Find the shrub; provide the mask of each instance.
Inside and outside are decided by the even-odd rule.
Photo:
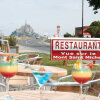
[[[4,39],[8,40],[10,46],[16,46],[17,42],[17,38],[13,36],[11,36]]]

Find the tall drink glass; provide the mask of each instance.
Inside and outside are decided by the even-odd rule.
[[[18,70],[18,64],[15,57],[13,56],[9,56],[11,55],[7,56],[3,56],[0,62],[0,72],[2,76],[6,78],[6,90],[7,94],[3,96],[0,97],[0,100],[14,100],[14,97],[12,96],[10,96],[9,91],[9,78],[10,78],[16,75],[16,74]]]
[[[82,100],[81,96],[82,94],[82,85],[91,79],[92,75],[91,68],[90,70],[89,66],[85,65],[83,65],[81,60],[78,60],[74,65],[72,71],[72,76],[74,80],[80,84],[80,93],[79,100]]]

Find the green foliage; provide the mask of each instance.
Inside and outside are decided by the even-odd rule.
[[[77,35],[80,37],[83,37],[83,35],[81,34]]]
[[[85,32],[89,32],[93,38],[94,37],[100,38],[100,21],[95,21],[91,23],[90,26]]]
[[[16,31],[12,32],[10,36],[17,36],[16,33]]]
[[[45,42],[50,43],[50,39],[46,39]]]
[[[91,23],[90,26],[96,26],[100,27],[100,21],[95,21]]]
[[[17,42],[17,38],[13,36],[11,36],[7,38],[4,39],[8,40],[10,46],[16,46]]]
[[[92,6],[93,8],[93,10],[96,10],[100,9],[100,0],[87,0],[89,4],[89,6]]]
[[[72,35],[67,32],[68,33],[64,34],[64,37],[72,37]]]

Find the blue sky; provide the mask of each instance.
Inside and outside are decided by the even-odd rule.
[[[67,32],[71,34],[74,34],[75,32],[75,27],[81,27],[82,22],[81,9],[82,0],[0,0],[0,32],[4,33],[4,35],[10,35],[16,28],[20,28],[21,26],[25,24],[25,20],[27,20],[27,23],[31,25],[35,32],[36,32],[43,35],[44,34],[47,32],[50,35],[56,34],[56,26],[59,25],[61,26],[60,33],[62,35],[66,33]],[[84,0],[84,25],[89,26],[92,21],[96,21],[100,20],[100,9],[98,14],[94,14],[92,9],[94,8],[90,7],[89,6],[88,1]]]

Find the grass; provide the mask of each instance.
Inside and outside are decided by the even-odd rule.
[[[28,52],[27,54],[31,53],[34,54],[39,54],[41,58],[42,56],[43,58],[43,59],[41,63],[41,65],[51,66],[63,68],[67,70],[68,71],[68,75],[71,74],[72,69],[73,65],[75,62],[76,61],[70,61],[72,60],[66,61],[66,66],[63,65],[63,61],[59,60],[60,61],[56,60],[58,61],[55,60],[51,61],[50,58],[50,54],[41,53],[37,52]],[[100,66],[94,66],[92,70],[96,71],[99,70],[100,72]],[[22,59],[22,58],[21,57],[21,59]]]
[[[45,42],[50,43],[50,39],[46,39]]]

